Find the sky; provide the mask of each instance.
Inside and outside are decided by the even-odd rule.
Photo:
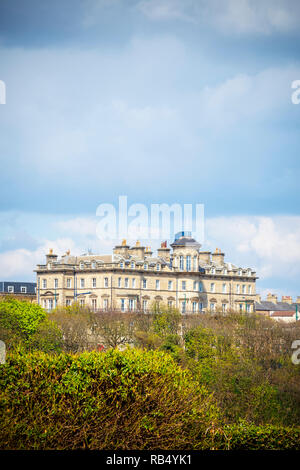
[[[69,248],[73,254],[80,254],[90,249],[97,253],[109,253],[114,243],[96,237],[97,207],[105,202],[117,208],[119,195],[127,195],[129,204],[205,204],[205,236],[202,249],[222,248],[228,261],[240,266],[253,267],[258,274],[257,289],[263,296],[270,291],[282,295],[300,296],[300,228],[299,195],[300,106],[292,102],[292,82],[300,79],[300,2],[295,0],[100,0],[0,0],[0,80],[6,84],[6,104],[0,106],[0,280],[35,280],[34,265],[44,262],[45,254],[51,246],[60,256]],[[156,249],[159,241],[149,240]]]

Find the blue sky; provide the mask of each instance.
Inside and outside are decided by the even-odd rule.
[[[300,78],[299,35],[300,3],[293,0],[115,0],[32,1],[2,0],[0,4],[0,79],[6,83],[7,93],[6,105],[0,105],[0,153],[2,165],[0,176],[0,279],[34,280],[33,265],[43,260],[44,252],[51,246],[61,253],[68,248],[77,253],[90,247],[97,252],[111,250],[108,243],[97,239],[94,226],[97,205],[107,202],[117,205],[118,195],[127,195],[129,203],[204,203],[206,216],[205,248],[222,247],[229,261],[255,267],[259,276],[258,289],[263,293],[272,290],[281,294],[300,295],[299,133],[300,107],[291,102],[291,82]]]

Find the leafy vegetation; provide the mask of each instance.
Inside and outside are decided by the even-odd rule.
[[[182,316],[176,309],[154,303],[152,314],[112,312],[95,313],[76,304],[69,307],[60,307],[50,314],[34,304],[7,299],[0,303],[0,335],[8,347],[8,363],[0,367],[1,407],[0,429],[2,448],[33,448],[152,449],[156,448],[167,449],[299,449],[300,417],[300,367],[291,363],[291,343],[300,337],[300,323],[285,325],[261,316],[232,313],[211,315],[207,314]]]

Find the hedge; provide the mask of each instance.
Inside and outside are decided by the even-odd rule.
[[[218,444],[215,441],[215,446],[220,450],[230,449],[231,450],[300,450],[300,428],[290,428],[268,425],[257,426],[245,423],[242,424],[228,425],[223,428],[219,435],[220,440]]]
[[[111,350],[106,353],[92,352],[78,355],[64,354],[50,356],[40,352],[24,353],[20,352],[9,352],[6,364],[0,366],[0,449],[8,449],[173,449],[212,448],[215,434],[218,430],[218,410],[206,389],[194,383],[189,373],[177,366],[171,357],[164,352],[152,351],[147,352],[133,349],[124,351]]]

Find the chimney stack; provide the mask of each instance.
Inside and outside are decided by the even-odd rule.
[[[212,254],[212,261],[220,265],[224,265],[224,255],[219,248],[216,248],[215,252],[213,253]]]
[[[267,297],[267,301],[270,302],[275,303],[276,305],[277,301],[277,296],[273,294],[269,293],[268,293]]]
[[[282,296],[282,302],[292,304],[292,297],[290,296]]]
[[[161,245],[162,246],[158,249],[157,250],[158,257],[160,257],[167,261],[168,262],[170,262],[170,248],[167,248],[167,242],[162,242]]]
[[[211,252],[207,251],[208,252],[199,252],[199,261],[202,262],[206,264],[210,264],[211,260]]]

